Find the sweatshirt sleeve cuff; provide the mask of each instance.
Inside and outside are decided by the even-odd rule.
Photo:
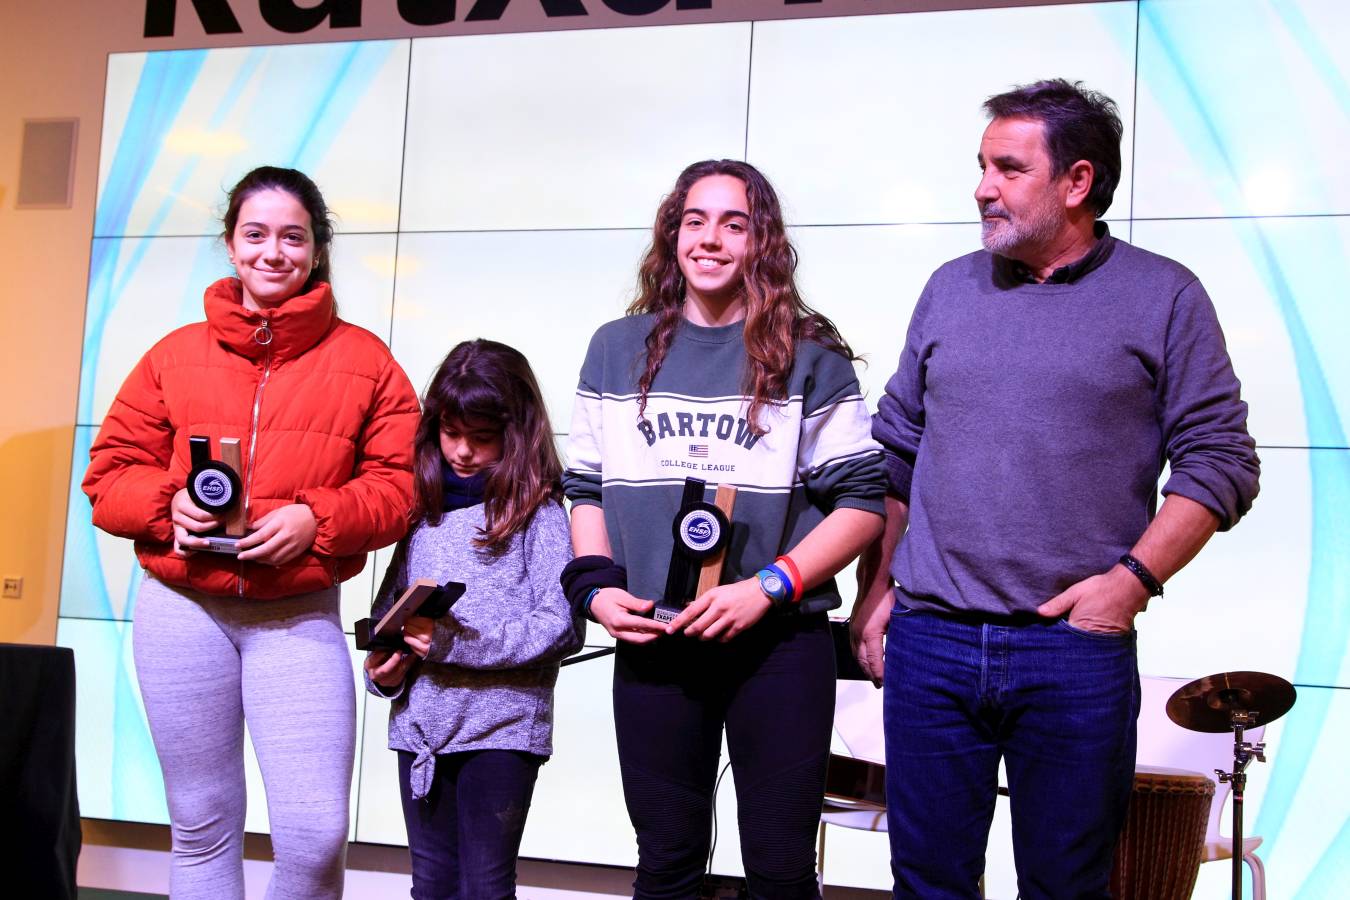
[[[387,688],[375,683],[368,673],[364,673],[366,688],[371,694],[384,699],[393,700],[399,698],[404,692],[406,688],[406,679],[395,688]]]
[[[902,502],[909,504],[913,477],[913,466],[902,459],[891,450],[883,450],[887,480],[887,484],[889,493],[899,498]]]
[[[885,517],[885,509],[884,498],[880,496],[845,496],[838,499],[834,505],[834,509],[855,509]]]

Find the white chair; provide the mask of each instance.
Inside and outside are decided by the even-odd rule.
[[[882,725],[882,694],[869,681],[840,680],[836,684],[835,732],[848,757],[884,766],[884,737]],[[874,832],[887,832],[885,802],[847,801],[837,796],[828,796],[824,799],[818,837],[818,877],[823,891],[826,835],[827,825]]]
[[[1213,770],[1231,771],[1233,763],[1233,736],[1231,732],[1205,733],[1187,730],[1173,723],[1166,714],[1166,702],[1176,690],[1188,682],[1184,679],[1142,676],[1137,758],[1137,765],[1169,767],[1199,772],[1216,781],[1216,789],[1209,814],[1202,862],[1232,860],[1233,840],[1221,833],[1224,806],[1231,792],[1231,784],[1219,782]],[[1243,836],[1242,859],[1250,870],[1253,885],[1252,900],[1265,900],[1265,876],[1263,863],[1255,851],[1263,842],[1260,836]],[[1264,726],[1245,729],[1244,738],[1254,743],[1261,740]]]
[[[818,837],[818,883],[823,895],[826,834],[827,825],[880,833],[888,832],[884,793],[885,744],[882,723],[882,693],[868,681],[841,679],[836,687],[835,733],[848,756],[876,766],[869,774],[868,793],[877,800],[847,800],[841,797],[828,795],[824,799]],[[980,896],[984,895],[984,880],[980,878]],[[1000,794],[1006,794],[1006,789],[1000,788]]]

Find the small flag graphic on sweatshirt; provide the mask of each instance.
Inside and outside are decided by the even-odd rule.
[[[689,447],[689,456],[695,458],[707,458],[709,454],[709,446],[705,444],[691,444]]]

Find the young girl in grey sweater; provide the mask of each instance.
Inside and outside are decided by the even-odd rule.
[[[412,533],[398,545],[371,612],[378,619],[416,578],[463,582],[468,589],[443,619],[410,617],[402,632],[409,651],[372,650],[365,663],[369,690],[393,701],[388,745],[398,753],[401,793],[411,855],[414,898],[514,898],[516,859],[539,766],[551,755],[554,688],[561,660],[582,646],[582,629],[559,585],[559,574],[571,557],[568,518],[561,505],[561,469],[544,403],[529,364],[519,352],[495,341],[479,340],[458,344],[442,363],[427,390],[415,443],[415,496]]]

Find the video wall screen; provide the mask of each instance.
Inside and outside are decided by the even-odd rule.
[[[768,173],[785,201],[807,301],[834,319],[863,360],[858,373],[873,406],[897,360],[909,314],[930,271],[978,246],[975,163],[986,95],[1046,76],[1077,78],[1117,99],[1125,123],[1124,180],[1106,217],[1115,235],[1182,261],[1202,279],[1215,301],[1243,387],[1263,464],[1263,491],[1245,522],[1215,539],[1140,620],[1142,671],[1187,679],[1242,668],[1278,673],[1299,685],[1299,704],[1267,732],[1270,762],[1251,772],[1247,831],[1261,836],[1273,897],[1327,897],[1350,879],[1350,774],[1342,764],[1350,730],[1350,509],[1350,357],[1341,346],[1350,330],[1350,187],[1341,175],[1350,124],[1350,8],[1336,0],[1148,0],[1006,9],[110,55],[57,641],[75,649],[79,678],[79,780],[85,816],[165,823],[163,788],[136,686],[129,627],[140,576],[128,542],[94,531],[80,485],[90,445],[112,397],[138,356],[172,327],[202,318],[202,289],[230,271],[218,236],[225,189],[255,164],[294,165],[315,177],[339,217],[333,278],[342,316],[385,338],[419,390],[451,345],[480,335],[518,346],[536,367],[561,442],[588,336],[627,305],[658,202],[686,163],[708,157],[745,157]],[[555,756],[542,772],[522,851],[532,857],[632,866],[636,851],[621,795],[609,707],[609,660],[567,668],[559,680]],[[384,748],[388,705],[362,692],[351,838],[394,845],[404,841],[393,754]],[[889,886],[885,835],[831,829],[827,881],[865,887]],[[721,786],[715,872],[740,874],[733,790]],[[1016,894],[1003,804],[989,852],[988,895]],[[342,589],[344,622],[367,611],[387,550]],[[855,722],[880,707],[865,695],[844,702],[855,721],[836,744],[879,747]],[[268,829],[256,763],[248,759],[249,829]],[[1227,866],[1204,866],[1196,897],[1227,897]],[[592,625],[588,643],[610,642]]]

